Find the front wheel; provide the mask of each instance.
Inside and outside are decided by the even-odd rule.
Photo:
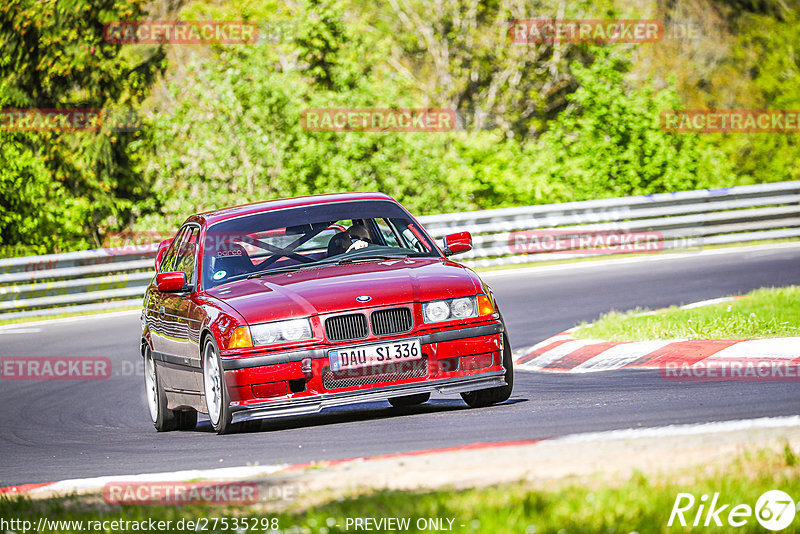
[[[231,408],[218,350],[213,340],[209,339],[205,344],[203,356],[203,368],[204,390],[208,415],[214,430],[219,434],[230,433],[233,429]]]
[[[461,393],[462,399],[472,408],[484,407],[503,402],[509,399],[513,388],[513,363],[510,344],[507,334],[504,332],[503,336],[504,340],[503,345],[503,365],[506,371],[504,378],[507,385],[499,387]]]

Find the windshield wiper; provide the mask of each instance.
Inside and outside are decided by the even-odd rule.
[[[247,279],[250,279],[268,275],[290,272],[317,265],[317,263],[308,263],[304,264],[298,264],[271,269],[264,270],[251,273],[246,276]]]
[[[408,254],[399,254],[395,255],[381,254],[362,255],[340,259],[337,263],[340,265],[362,261],[382,260],[401,259],[408,258]]]

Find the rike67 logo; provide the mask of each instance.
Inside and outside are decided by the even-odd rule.
[[[779,490],[771,490],[762,494],[757,500],[753,509],[749,504],[740,504],[724,503],[720,498],[720,493],[716,492],[711,496],[704,494],[697,500],[692,493],[679,493],[676,498],[667,524],[668,528],[674,525],[688,526],[719,527],[727,526],[734,527],[742,527],[749,524],[753,518],[764,528],[771,531],[778,531],[786,528],[793,522],[796,512],[795,501],[786,493]]]

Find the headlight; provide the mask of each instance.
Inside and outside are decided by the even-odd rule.
[[[425,323],[433,323],[451,320],[463,319],[477,316],[478,307],[477,306],[476,297],[464,297],[460,298],[428,302],[423,304],[423,317]]]
[[[450,307],[446,301],[435,301],[424,304],[423,307],[424,320],[428,323],[439,322],[446,320],[450,317]]]
[[[253,346],[259,346],[312,339],[312,330],[310,322],[308,318],[297,319],[251,325],[249,328],[252,338]]]
[[[475,316],[475,298],[460,298],[452,301],[450,307],[453,316],[457,318],[465,318]]]

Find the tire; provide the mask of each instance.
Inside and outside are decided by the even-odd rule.
[[[470,407],[475,408],[484,407],[504,402],[510,398],[513,388],[513,363],[510,344],[504,328],[503,343],[503,365],[506,370],[505,378],[506,384],[505,386],[461,393],[462,398]]]
[[[145,377],[145,389],[150,416],[155,428],[159,432],[175,431],[178,427],[176,412],[167,408],[167,402],[166,397],[150,347],[146,344],[144,353]]]
[[[219,352],[213,339],[209,339],[204,346],[202,362],[203,372],[204,393],[208,415],[212,425],[217,434],[225,434],[234,431],[234,426],[231,422],[232,418],[232,413],[230,409],[230,399],[225,382]]]
[[[179,411],[175,411],[177,430],[184,431],[195,430],[198,418],[198,414],[196,410],[190,408]]]
[[[430,399],[431,393],[421,393],[419,394],[411,395],[399,397],[391,398],[389,399],[389,403],[394,407],[407,407],[422,404],[426,402]]]

